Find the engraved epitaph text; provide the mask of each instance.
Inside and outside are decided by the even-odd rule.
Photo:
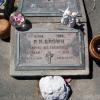
[[[24,14],[27,15],[27,14],[31,16],[62,16],[62,12],[59,11],[64,10],[68,8],[69,7],[71,11],[75,11],[80,13],[78,14],[81,14],[80,9],[80,5],[78,0],[23,0],[22,4],[22,8],[21,9]]]
[[[25,66],[29,68],[29,66],[34,67],[47,67],[47,70],[49,67],[52,68],[55,66],[56,66],[61,69],[61,66],[69,67],[74,66],[81,66],[83,64],[82,59],[82,54],[81,45],[82,45],[80,41],[81,39],[80,35],[79,34],[74,32],[70,33],[62,32],[64,33],[58,32],[28,32],[30,33],[24,32],[26,33],[20,33],[19,36],[19,42],[17,46],[19,52],[17,52],[17,64],[20,66]]]

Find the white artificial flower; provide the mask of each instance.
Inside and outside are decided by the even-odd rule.
[[[61,76],[48,76],[41,78],[39,82],[39,84],[40,90],[42,95],[45,100],[67,100],[68,98],[70,89],[64,80]]]

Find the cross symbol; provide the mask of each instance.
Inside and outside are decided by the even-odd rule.
[[[46,56],[45,56],[48,62],[49,65],[51,63],[51,59],[53,56],[53,54],[49,51],[50,52],[46,53]]]

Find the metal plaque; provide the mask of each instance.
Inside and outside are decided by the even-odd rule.
[[[61,32],[57,31],[55,32],[21,32],[17,33],[17,44],[16,61],[16,70],[24,70],[41,69],[69,69],[84,68],[84,47],[82,33],[80,31],[76,32]]]
[[[24,12],[25,16],[62,16],[62,14],[61,10],[63,10],[63,11],[69,7],[70,10],[73,11],[79,12],[79,15],[81,15],[81,11],[80,8],[81,10],[79,0],[22,0],[21,6],[21,10],[23,14]]]

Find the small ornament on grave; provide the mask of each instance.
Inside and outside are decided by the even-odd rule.
[[[25,31],[29,30],[32,26],[31,27],[31,22],[25,19],[24,15],[20,12],[19,11],[15,11],[17,12],[13,12],[10,16],[10,19],[11,25],[15,27],[17,30],[21,31]]]
[[[66,83],[62,77],[60,76],[45,76],[47,77],[42,77],[39,82],[40,91],[42,95],[45,100],[68,100],[68,98],[70,94],[70,88],[68,84],[66,84]]]
[[[10,16],[10,21],[12,25],[16,28],[18,28],[23,27],[25,23],[25,19],[24,15],[20,12],[16,11],[18,12],[13,12]]]
[[[79,20],[77,18],[78,12],[71,12],[68,7],[64,12],[63,10],[64,14],[63,12],[63,17],[61,19],[61,23],[68,26],[68,27],[73,28],[77,22]]]

